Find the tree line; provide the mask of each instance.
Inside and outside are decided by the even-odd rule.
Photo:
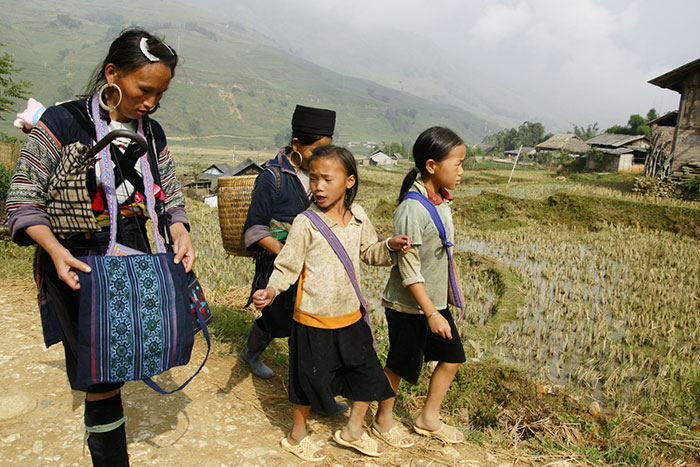
[[[543,123],[526,121],[517,127],[504,129],[483,138],[482,142],[494,145],[495,151],[500,152],[518,149],[521,145],[525,147],[533,147],[551,137],[553,133],[547,133]],[[597,122],[584,127],[573,124],[572,132],[585,141],[604,133],[652,136],[649,122],[659,117],[656,109],[652,108],[647,112],[646,116],[631,114],[626,125],[613,125],[604,131],[600,130]]]

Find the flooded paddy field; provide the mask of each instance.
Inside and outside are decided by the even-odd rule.
[[[478,173],[476,185],[461,184],[454,194],[456,199],[453,209],[457,233],[455,249],[459,276],[467,304],[464,320],[458,324],[468,357],[485,361],[494,358],[528,373],[538,384],[564,387],[583,401],[596,401],[604,412],[621,417],[623,413],[659,414],[687,431],[700,424],[700,242],[696,233],[700,210],[698,203],[643,199],[605,188],[576,185],[540,171],[515,172],[519,182],[507,186],[498,184],[509,172],[497,171],[491,174]],[[247,293],[253,273],[253,259],[226,256],[220,243],[217,211],[194,202],[189,209],[198,256],[197,273],[216,298],[236,288]],[[381,234],[391,235],[391,217],[406,166],[387,169],[361,167],[358,199]],[[380,298],[390,269],[361,266],[362,289],[372,309],[372,318],[382,353],[386,351],[386,328]],[[682,446],[700,447],[699,439],[686,434]]]

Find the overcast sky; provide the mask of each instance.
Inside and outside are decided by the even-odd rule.
[[[678,108],[679,94],[647,84],[648,80],[700,57],[700,0],[634,1],[564,0],[289,0],[274,8],[267,8],[277,0],[240,1],[276,20],[292,44],[299,29],[316,29],[327,35],[343,28],[359,36],[365,31],[402,32],[416,34],[440,48],[440,53],[460,65],[449,72],[463,73],[478,91],[480,86],[496,85],[522,99],[516,115],[534,119],[543,117],[563,129],[571,129],[570,122],[582,125],[598,121],[603,129],[617,123],[625,124],[631,113],[644,113],[653,106],[660,113]],[[317,38],[303,45],[307,56],[314,57],[313,47],[332,47],[331,43]],[[430,57],[415,56],[415,64],[430,63]]]

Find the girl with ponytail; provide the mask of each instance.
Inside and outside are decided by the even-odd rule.
[[[460,183],[466,151],[464,141],[451,130],[443,127],[432,127],[420,134],[413,147],[414,167],[404,178],[393,221],[395,235],[406,234],[411,240],[410,250],[395,253],[396,259],[382,297],[388,325],[390,347],[384,371],[395,393],[402,379],[413,385],[417,384],[424,361],[438,361],[437,365],[431,377],[426,401],[413,426],[416,433],[451,443],[463,442],[464,436],[457,428],[442,423],[440,419],[440,407],[461,363],[466,360],[460,337],[449,309],[448,303],[464,308],[455,274],[451,254],[454,231],[450,206],[452,198],[448,191]],[[394,398],[380,401],[373,427],[374,434],[392,446],[406,448],[413,445],[413,440],[394,422],[392,413]]]

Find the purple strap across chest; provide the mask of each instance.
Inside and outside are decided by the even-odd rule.
[[[114,173],[111,163],[110,149],[107,145],[100,153],[101,182],[107,202],[110,219],[110,242],[106,256],[123,256],[143,253],[120,244],[116,240],[116,227],[119,208],[114,180]],[[153,191],[154,180],[150,168],[147,151],[140,159],[144,184],[144,195],[148,213],[154,225],[154,239],[156,250],[160,253],[165,253],[166,249],[158,232],[158,219],[155,208],[155,197]],[[98,104],[99,100],[99,90],[92,96],[92,114],[95,121],[96,136],[99,141],[109,133],[107,122],[102,118]],[[137,133],[143,137],[143,122],[140,117],[137,122]]]
[[[457,278],[455,265],[453,260],[452,251],[453,244],[447,240],[446,231],[443,223],[435,206],[427,197],[416,191],[409,191],[403,199],[412,199],[418,201],[427,210],[431,217],[440,237],[442,243],[446,250],[448,257],[448,278],[450,290],[454,301],[454,305],[458,307],[461,311],[459,318],[460,322],[463,317],[465,305]]]

